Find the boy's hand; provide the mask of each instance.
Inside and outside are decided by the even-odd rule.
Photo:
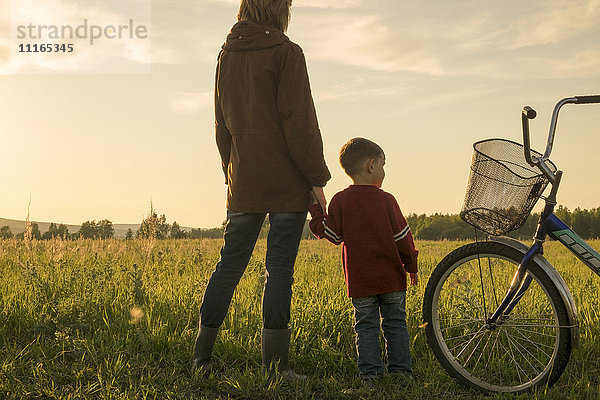
[[[321,207],[324,213],[327,210],[326,205],[327,203],[325,197],[324,192],[322,187],[313,186],[311,192],[311,193],[316,199],[318,203]]]
[[[416,286],[418,283],[418,273],[409,273],[411,284],[411,285]]]

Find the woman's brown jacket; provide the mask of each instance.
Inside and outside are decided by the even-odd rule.
[[[216,139],[228,188],[227,209],[236,212],[299,212],[308,210],[311,186],[324,186],[331,177],[323,156],[323,145],[311,93],[304,55],[301,48],[292,42],[282,32],[271,26],[259,25],[243,20],[234,25],[219,55],[216,74],[215,93]]]

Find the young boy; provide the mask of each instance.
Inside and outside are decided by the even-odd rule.
[[[312,218],[310,222],[311,231],[319,238],[324,238],[337,245],[342,244],[342,258],[348,293],[355,310],[355,321],[356,343],[360,376],[368,384],[372,386],[374,379],[384,374],[384,365],[381,359],[379,337],[381,323],[386,345],[388,373],[412,374],[408,332],[405,317],[406,272],[410,273],[411,285],[418,284],[417,265],[417,253],[410,230],[394,197],[380,188],[384,178],[385,155],[380,146],[365,138],[353,138],[340,149],[340,164],[353,181],[353,185],[334,195],[330,202],[329,213],[326,215],[314,197],[310,210]]]

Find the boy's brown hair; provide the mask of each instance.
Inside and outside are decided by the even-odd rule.
[[[375,159],[381,156],[385,156],[383,149],[375,143],[365,138],[353,138],[346,143],[340,150],[339,161],[346,174],[352,177],[360,173],[360,169],[364,161],[370,159]]]
[[[258,24],[274,26],[284,32],[286,31],[290,20],[290,8],[293,0],[241,0],[239,11],[237,17],[239,21],[250,21]]]

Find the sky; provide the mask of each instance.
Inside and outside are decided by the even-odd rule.
[[[10,0],[0,5],[0,218],[25,219],[31,198],[30,219],[75,224],[88,220],[110,219],[114,223],[138,223],[148,213],[150,204],[169,221],[192,227],[218,227],[225,218],[226,192],[214,137],[213,91],[216,56],[237,15],[238,0],[134,0],[130,8],[123,1],[71,0]],[[575,95],[600,94],[600,0],[539,1],[432,0],[417,2],[390,0],[294,0],[288,36],[304,49],[324,145],[324,155],[333,177],[324,190],[328,198],[351,183],[336,161],[340,147],[352,137],[367,137],[381,145],[386,154],[386,178],[382,188],[395,195],[404,213],[460,213],[475,141],[497,136],[521,142],[521,108],[528,104],[538,111],[538,118],[532,121],[532,148],[544,149],[552,107],[559,99]],[[561,112],[552,159],[564,173],[557,201],[570,209],[600,207],[600,162],[600,105],[566,105]],[[148,38],[135,40],[100,40],[88,47],[85,39],[76,39],[74,54],[17,54],[17,45],[29,42],[16,38],[16,22],[31,20],[38,24],[79,24],[85,18],[91,21],[134,21],[147,24]]]

